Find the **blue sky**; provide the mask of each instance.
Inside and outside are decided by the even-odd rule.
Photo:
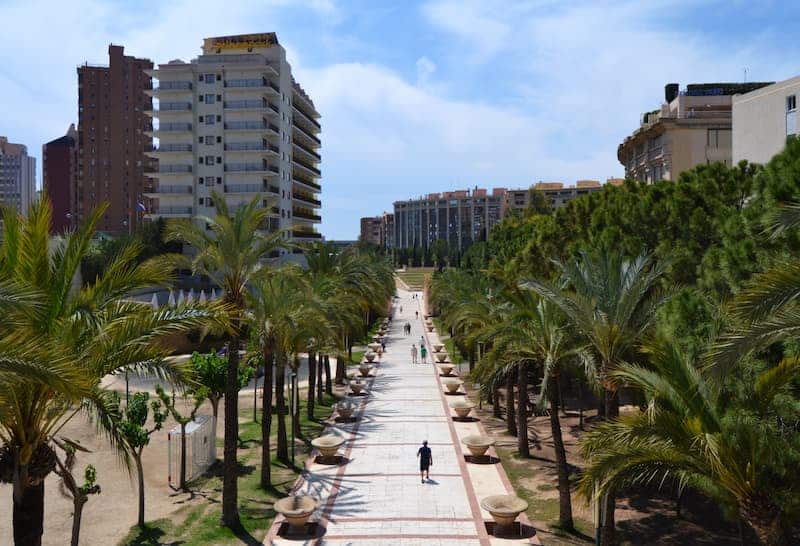
[[[746,67],[748,80],[779,80],[800,74],[800,42],[797,37],[800,6],[797,2],[648,0],[627,2],[451,0],[402,1],[364,0],[255,1],[181,0],[146,2],[0,0],[6,46],[0,53],[0,134],[28,145],[30,153],[40,159],[42,143],[61,135],[77,117],[76,65],[86,62],[106,63],[108,42],[124,45],[127,53],[162,63],[178,57],[187,60],[197,55],[204,36],[269,31],[276,31],[297,77],[322,112],[323,234],[330,239],[355,239],[360,217],[391,210],[393,201],[436,191],[472,187],[525,187],[540,180],[606,179],[624,172],[616,159],[616,145],[637,126],[640,113],[659,106],[667,82],[742,81]]]

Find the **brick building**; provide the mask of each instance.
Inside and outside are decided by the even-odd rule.
[[[74,227],[75,212],[77,208],[75,192],[76,188],[77,164],[77,131],[72,123],[66,134],[45,144],[42,151],[43,173],[43,190],[52,203],[53,211],[51,226],[51,233],[62,233]]]

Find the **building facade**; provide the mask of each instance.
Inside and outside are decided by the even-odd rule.
[[[145,72],[153,67],[152,61],[124,55],[123,46],[109,45],[109,66],[82,65],[78,67],[78,168],[75,195],[75,220],[78,224],[103,202],[109,204],[96,229],[112,234],[131,233],[142,219],[141,211],[145,190],[149,181],[146,175],[156,164],[144,154],[152,149],[151,118],[144,113],[152,109],[152,100],[146,92],[152,88],[151,77]]]
[[[159,83],[150,93],[159,103],[150,113],[158,123],[151,134],[159,140],[158,148],[149,154],[160,162],[158,170],[150,174],[154,182],[148,193],[147,217],[195,219],[213,214],[212,192],[222,195],[230,209],[239,206],[259,195],[263,198],[261,206],[270,208],[269,230],[285,229],[287,239],[301,242],[321,239],[315,227],[320,221],[320,130],[319,116],[312,101],[294,79],[283,48],[274,33],[205,38],[201,56],[189,62],[171,61],[150,72]]]
[[[385,249],[390,249],[394,247],[394,214],[384,212],[381,216],[360,218],[360,232],[359,241],[373,244]]]
[[[732,102],[733,130],[732,154],[734,163],[744,160],[757,163],[766,163],[775,155],[784,149],[788,137],[796,137],[800,131],[798,120],[798,99],[800,99],[800,76],[797,77],[770,85],[744,94],[734,96]]]
[[[472,190],[462,190],[439,193],[432,193],[417,199],[395,202],[393,219],[394,227],[394,247],[399,248],[428,247],[436,240],[445,240],[449,245],[464,249],[473,242],[487,239],[489,230],[501,220],[505,201],[505,190],[501,188],[493,189],[490,195],[485,189],[476,188]]]
[[[27,155],[27,146],[9,142],[6,137],[0,135],[0,205],[10,207],[22,214],[26,214],[30,205],[36,197],[36,159]]]
[[[504,215],[511,210],[526,210],[531,204],[531,195],[533,191],[538,191],[544,196],[551,209],[562,207],[574,198],[601,190],[603,186],[599,181],[591,180],[578,180],[574,186],[566,186],[560,182],[539,182],[528,189],[505,190]]]
[[[732,161],[732,117],[731,110],[733,95],[752,91],[770,84],[756,82],[747,84],[731,83],[690,84],[682,92],[677,84],[665,85],[665,101],[658,110],[643,114],[639,128],[619,145],[617,155],[620,162],[625,168],[626,177],[645,182],[654,182],[660,180],[676,180],[681,173],[698,165],[720,162],[730,165]]]
[[[77,172],[77,149],[78,137],[74,124],[71,124],[66,134],[45,144],[42,151],[43,177],[43,189],[52,204],[52,211],[51,233],[63,233],[74,227],[75,212],[77,208],[76,192]]]

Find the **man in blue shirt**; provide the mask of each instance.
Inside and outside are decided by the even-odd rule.
[[[425,479],[429,479],[429,469],[432,464],[432,454],[431,450],[428,446],[427,440],[425,440],[419,449],[417,455],[420,461],[420,467],[421,483],[425,484]]]

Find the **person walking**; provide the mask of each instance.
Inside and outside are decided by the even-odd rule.
[[[412,344],[411,351],[412,360],[412,364],[416,364],[417,362],[417,349],[416,345]]]
[[[386,345],[385,338],[381,338],[381,339],[380,343],[382,352],[385,352],[386,350]]]
[[[402,304],[399,308],[400,313],[404,312],[403,311],[403,307]]]
[[[431,450],[428,446],[428,441],[424,440],[421,447],[419,449],[417,454],[420,464],[420,469],[421,483],[424,484],[426,479],[430,480],[429,470],[433,463]]]
[[[419,316],[419,312],[417,311],[415,311],[415,316],[418,320]]]
[[[423,345],[421,345],[420,350],[421,361],[423,364],[426,363],[427,351],[426,347]]]

